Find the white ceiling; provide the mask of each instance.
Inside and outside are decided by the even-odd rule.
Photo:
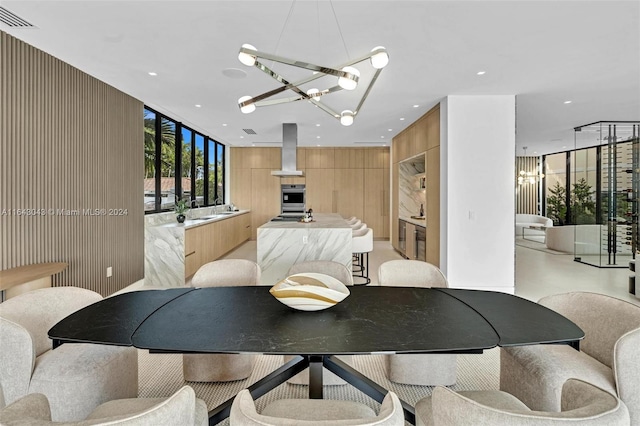
[[[291,10],[292,1],[57,1],[2,0],[2,6],[38,27],[30,29],[15,29],[0,23],[0,29],[61,59],[194,128],[232,146],[281,142],[281,122],[297,122],[300,146],[365,146],[389,142],[391,138],[447,95],[513,94],[517,96],[517,154],[527,145],[527,155],[554,152],[573,147],[573,127],[601,120],[640,120],[640,1],[332,1],[344,41],[343,45],[329,1],[299,0]],[[305,101],[257,109],[252,115],[241,114],[236,101],[243,95],[257,95],[278,86],[275,81],[256,69],[243,66],[236,58],[241,44],[250,43],[265,52],[332,67],[369,52],[374,46],[385,45],[391,58],[351,128],[341,126],[337,120]],[[356,100],[339,98],[344,92],[330,95],[335,110],[354,109]],[[242,69],[247,77],[240,79],[226,77],[222,71],[229,68]],[[276,67],[285,77],[295,78],[299,71]],[[257,135],[245,135],[245,128],[255,129]]]

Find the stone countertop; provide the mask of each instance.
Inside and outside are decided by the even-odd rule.
[[[179,223],[175,220],[171,222],[161,224],[154,226],[157,228],[181,228],[188,229],[227,219],[244,214],[248,213],[251,211],[247,209],[230,212],[226,211],[225,210],[224,214],[214,214],[214,213],[202,216],[202,217],[207,219],[187,218],[184,223]]]
[[[413,224],[417,226],[425,227],[426,229],[426,218],[422,219],[409,218],[405,217],[399,217],[399,219],[409,223]]]
[[[260,230],[271,229],[285,229],[289,228],[298,229],[349,229],[351,228],[344,218],[340,215],[336,213],[313,213],[314,222],[280,221],[268,222],[259,227]]]

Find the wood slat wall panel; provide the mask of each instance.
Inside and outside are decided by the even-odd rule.
[[[53,286],[78,286],[109,295],[144,277],[143,144],[142,103],[110,86],[31,46],[0,31],[0,247],[0,270],[42,262],[69,262],[69,267],[53,278]],[[17,209],[33,209],[27,215],[17,215]],[[111,265],[114,276],[106,278],[106,269]],[[78,213],[69,216],[63,212]]]
[[[534,184],[528,183],[518,184],[516,175],[515,183],[516,189],[516,213],[525,214],[538,214],[538,194],[540,181],[538,178]],[[516,173],[518,173],[522,170],[528,172],[537,173],[538,169],[538,157],[516,157]]]

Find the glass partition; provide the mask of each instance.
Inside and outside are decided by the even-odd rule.
[[[571,194],[570,215],[571,223],[575,226],[574,253],[574,260],[600,267],[628,267],[628,263],[634,256],[638,241],[638,219],[637,215],[638,187],[638,133],[639,123],[609,122],[600,122],[575,128],[575,147],[583,147],[596,144],[595,147],[577,149],[571,153],[571,174],[573,180]]]

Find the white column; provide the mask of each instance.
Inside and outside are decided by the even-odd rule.
[[[499,96],[449,96],[441,102],[441,267],[446,272],[450,287],[500,291],[513,294],[515,283],[515,256],[514,231],[515,203],[514,198],[515,160],[515,95]]]

